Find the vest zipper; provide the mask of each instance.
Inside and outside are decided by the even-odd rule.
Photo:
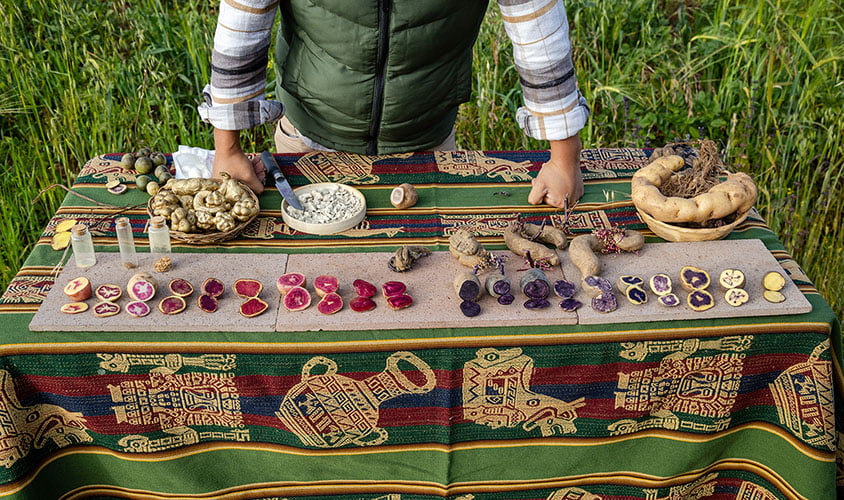
[[[383,110],[384,90],[386,68],[389,43],[389,20],[391,0],[378,0],[378,23],[379,35],[377,52],[374,95],[373,97],[371,119],[369,131],[370,136],[367,142],[367,154],[372,155],[377,154],[378,148],[378,138]]]

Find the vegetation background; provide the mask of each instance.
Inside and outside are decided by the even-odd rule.
[[[730,169],[751,173],[761,190],[757,207],[841,318],[844,310],[844,177],[844,11],[841,3],[824,0],[754,0],[736,3],[725,0],[566,0],[580,88],[592,107],[593,115],[582,135],[585,147],[658,146],[677,140],[708,138],[717,142]],[[0,127],[0,290],[5,289],[65,194],[55,188],[33,204],[38,192],[53,183],[70,184],[84,162],[98,153],[136,151],[142,144],[170,153],[181,144],[213,148],[209,128],[199,122],[195,109],[200,91],[209,78],[209,61],[218,1],[137,0],[133,2],[93,2],[86,0],[0,0]],[[462,109],[458,125],[458,144],[461,148],[490,150],[543,149],[545,145],[525,138],[512,119],[522,97],[497,8],[493,1],[476,47],[474,101]],[[271,130],[262,126],[246,134],[246,150],[259,151],[272,145]]]

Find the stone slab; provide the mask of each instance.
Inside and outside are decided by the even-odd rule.
[[[660,273],[668,274],[672,279],[674,291],[682,303],[675,307],[665,307],[655,300],[656,296],[648,290],[648,302],[642,305],[633,305],[615,287],[619,306],[615,312],[601,313],[591,309],[590,299],[580,288],[575,296],[585,304],[577,311],[579,324],[595,324],[738,317],[799,314],[811,311],[811,305],[761,241],[757,239],[666,243],[647,243],[637,255],[629,253],[601,255],[602,275],[614,284],[621,275],[634,275],[642,277],[647,282],[651,276]],[[715,299],[714,307],[701,313],[693,310],[685,303],[688,293],[679,284],[679,270],[686,265],[696,266],[708,271],[713,283],[708,289]],[[741,306],[733,307],[726,303],[723,290],[717,282],[719,274],[726,268],[740,269],[746,276],[745,290],[750,294],[750,300]],[[781,292],[787,297],[784,302],[776,304],[766,301],[763,297],[762,277],[769,271],[779,271],[786,279],[786,285]],[[580,287],[581,275],[568,258],[567,251],[560,253],[565,276]]]
[[[459,271],[465,269],[447,252],[433,252],[430,256],[420,259],[410,271],[399,273],[391,271],[387,265],[392,253],[374,253],[290,255],[286,272],[301,272],[308,278],[307,287],[312,294],[314,304],[304,311],[290,312],[282,308],[278,315],[277,331],[356,330],[391,329],[426,329],[430,328],[523,326],[530,325],[577,324],[577,314],[564,312],[557,306],[560,300],[552,297],[550,308],[529,311],[522,306],[526,299],[520,292],[516,292],[516,302],[507,306],[498,304],[496,299],[485,293],[479,301],[482,311],[479,316],[466,318],[459,310],[460,300],[454,290],[452,282]],[[407,285],[408,293],[415,301],[410,308],[391,311],[380,294],[373,298],[377,308],[363,313],[354,312],[347,305],[355,295],[351,283],[356,279],[364,279],[380,287],[385,281],[402,281]],[[322,274],[335,275],[340,281],[340,293],[344,301],[344,309],[332,315],[322,315],[314,306],[318,298],[312,288],[312,278]],[[505,273],[516,289],[521,272],[516,270],[517,260],[515,256],[507,262]],[[563,278],[559,268],[547,275],[552,280]]]
[[[72,256],[30,323],[30,331],[239,331],[272,332],[275,327],[280,297],[274,282],[284,271],[288,256],[284,254],[225,254],[203,253],[173,253],[174,269],[166,273],[152,272],[152,258],[147,254],[139,254],[139,267],[135,269],[124,268],[118,254],[99,252],[97,256],[97,265],[87,269],[77,268]],[[97,318],[91,310],[96,301],[93,297],[86,301],[90,306],[88,311],[72,315],[60,313],[60,307],[71,300],[62,292],[67,282],[81,276],[88,277],[94,289],[99,285],[109,283],[124,287],[124,294],[117,302],[121,307],[121,312],[113,317]],[[158,282],[157,295],[148,303],[152,309],[149,315],[141,318],[132,317],[122,309],[131,300],[125,292],[126,283],[139,269],[151,272]],[[243,300],[231,291],[234,281],[241,278],[252,278],[261,281],[264,288],[259,297],[271,306],[265,313],[252,318],[243,317],[238,310]],[[196,291],[186,299],[187,308],[179,314],[165,315],[157,309],[158,302],[169,293],[167,287],[170,280],[179,277],[191,282]],[[226,291],[219,301],[219,310],[213,313],[204,312],[197,307],[196,302],[201,284],[209,277],[219,278],[226,286]]]

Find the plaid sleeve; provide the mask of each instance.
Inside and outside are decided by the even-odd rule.
[[[265,92],[268,57],[272,29],[279,0],[221,0],[211,60],[211,82],[203,90],[203,101],[198,108],[200,118],[218,128],[228,130],[241,130],[277,119],[284,111],[280,102],[266,100]]]
[[[518,109],[516,118],[520,126],[529,137],[545,140],[555,140],[564,139],[574,135],[585,126],[589,111],[586,101],[578,90],[571,54],[567,16],[562,0],[498,0],[506,31],[513,44],[514,61],[520,76],[525,106]]]

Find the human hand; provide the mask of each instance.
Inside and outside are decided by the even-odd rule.
[[[242,152],[239,141],[239,134],[235,131],[224,131],[216,129],[215,134],[215,143],[216,149],[212,169],[212,176],[217,178],[221,177],[223,172],[228,173],[231,177],[244,183],[258,196],[264,191],[263,178],[266,172],[258,156],[249,158]]]
[[[551,156],[548,162],[544,163],[538,175],[532,182],[532,188],[528,197],[528,202],[532,204],[546,203],[557,208],[565,208],[567,204],[571,206],[582,197],[584,190],[583,181],[579,163],[581,144],[579,137],[575,136],[562,141],[551,141]]]

